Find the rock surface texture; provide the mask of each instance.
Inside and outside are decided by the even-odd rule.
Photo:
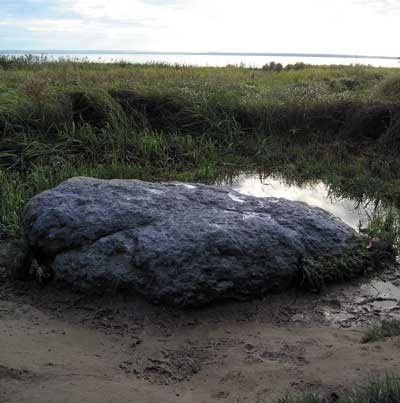
[[[327,212],[303,203],[273,198],[256,198],[213,186],[172,183],[159,184],[130,180],[103,180],[79,177],[64,182],[55,188],[37,195],[26,206],[23,216],[25,233],[33,252],[40,263],[51,269],[55,279],[80,290],[108,290],[125,289],[142,294],[150,301],[181,306],[197,306],[222,298],[246,298],[289,288],[297,278],[303,259],[340,254],[357,235],[351,228]]]

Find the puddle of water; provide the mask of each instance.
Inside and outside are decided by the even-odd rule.
[[[321,312],[326,321],[329,323],[343,327],[352,327],[367,323],[371,323],[377,320],[381,320],[387,318],[398,318],[400,315],[400,287],[395,284],[390,276],[384,275],[384,279],[374,279],[361,282],[357,284],[349,284],[348,286],[339,288],[335,287],[325,296],[319,301],[314,310]],[[336,307],[331,303],[336,301],[335,297],[338,303]]]
[[[241,174],[232,181],[228,183],[224,183],[224,186],[228,187],[240,193],[257,197],[272,197],[283,198],[296,201],[301,201],[313,206],[319,207],[342,219],[343,221],[356,230],[366,227],[370,216],[374,214],[374,208],[373,203],[367,204],[360,206],[358,202],[347,198],[338,198],[331,195],[329,190],[329,186],[321,182],[299,186],[300,185],[288,184],[284,179],[275,176],[263,178],[256,174]]]
[[[361,288],[363,295],[374,297],[391,298],[396,300],[400,300],[400,288],[394,284],[390,281],[375,280],[370,283],[361,286]]]
[[[366,301],[367,300],[370,299],[370,303],[373,308],[381,310],[400,310],[400,288],[391,281],[374,280],[369,283],[361,286],[361,292]]]
[[[263,177],[258,174],[249,174],[243,173],[232,180],[223,183],[224,187],[234,190],[242,194],[258,197],[273,197],[304,202],[312,206],[316,206],[333,214],[356,230],[367,227],[369,219],[377,213],[383,213],[382,205],[366,201],[361,202],[349,198],[333,196],[329,186],[320,181],[301,185],[289,184],[284,178],[275,175]],[[377,280],[377,279],[351,285],[341,288],[332,289],[332,294],[327,294],[315,307],[314,311],[322,315],[327,322],[344,327],[352,327],[378,319],[400,317],[400,273],[396,272]],[[307,319],[303,314],[296,313],[291,320],[303,322]]]

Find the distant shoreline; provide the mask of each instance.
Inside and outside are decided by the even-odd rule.
[[[176,55],[199,56],[245,56],[264,57],[268,56],[279,57],[287,57],[332,58],[348,58],[371,59],[400,60],[400,56],[388,56],[366,55],[331,54],[305,53],[287,53],[267,52],[265,53],[253,52],[176,52],[146,51],[126,51],[96,50],[27,50],[17,50],[7,49],[5,50],[0,50],[0,54],[74,54],[81,55],[85,54],[94,55],[98,54],[101,55]]]

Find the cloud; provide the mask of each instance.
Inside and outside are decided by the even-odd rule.
[[[180,0],[0,0],[0,48],[37,48],[134,50],[189,51],[304,52],[317,53],[388,54],[396,55],[400,53],[396,40],[399,36],[398,12],[400,8],[400,0],[301,0]]]
[[[372,8],[381,13],[387,13],[400,12],[400,0],[359,0],[355,1],[355,3],[362,7],[368,7]]]
[[[57,17],[61,17],[67,13],[65,6],[68,2],[65,0],[58,0],[54,1],[48,0],[0,0],[1,10],[2,17],[12,17],[20,19],[28,18],[43,17],[45,18],[50,16]]]

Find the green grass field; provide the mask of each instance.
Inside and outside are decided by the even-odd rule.
[[[400,162],[397,157],[400,147],[400,74],[398,70],[357,66],[293,66],[278,72],[276,68],[254,69],[240,67],[206,68],[176,66],[84,63],[65,61],[55,63],[28,57],[11,58],[1,57],[0,63],[0,232],[2,237],[20,237],[20,213],[26,201],[35,194],[72,176],[85,175],[103,178],[135,178],[153,180],[211,181],[242,170],[260,170],[264,172],[280,172],[291,180],[322,179],[331,184],[332,191],[359,199],[366,197],[400,204]]]

